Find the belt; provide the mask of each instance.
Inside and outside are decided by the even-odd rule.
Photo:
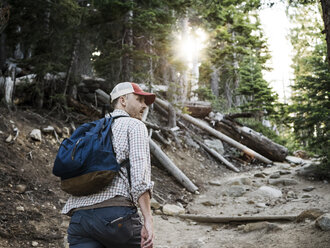
[[[77,211],[82,210],[92,209],[116,206],[135,207],[134,203],[128,198],[127,198],[123,196],[116,196],[112,198],[111,198],[99,203],[93,205],[76,208],[72,210],[72,213]]]

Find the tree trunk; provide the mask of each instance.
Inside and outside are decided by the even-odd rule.
[[[176,83],[177,83],[176,71],[175,70],[172,66],[170,69],[171,73],[171,77],[170,81],[168,85],[167,97],[169,100],[168,119],[168,127],[172,128],[176,126],[176,122],[177,120],[176,116],[176,112],[173,106],[173,104],[177,103],[177,91],[178,91],[177,87],[178,87]]]
[[[216,128],[223,133],[242,144],[247,146],[262,155],[268,158],[273,161],[278,161],[282,162],[288,154],[288,149],[283,146],[276,143],[259,133],[247,127],[242,126],[235,122],[229,119],[223,119],[216,124]]]
[[[70,64],[68,68],[66,76],[65,85],[63,93],[63,94],[65,97],[68,89],[69,83],[71,76],[72,71],[74,64],[75,61],[77,56],[77,52],[80,41],[79,37],[76,37],[74,46],[72,51]]]
[[[176,125],[177,118],[176,117],[176,112],[172,104],[169,104],[168,115],[168,127],[171,128],[175,127]]]
[[[330,0],[321,0],[322,12],[322,13],[324,24],[325,29],[324,30],[326,35],[327,51],[327,55],[329,66],[330,64]]]
[[[124,42],[124,46],[125,52],[123,58],[123,73],[122,77],[124,81],[128,81],[132,82],[133,80],[133,59],[132,55],[133,49],[133,27],[132,29],[133,21],[133,10],[129,10],[126,14],[125,19],[125,27]],[[133,6],[134,2],[133,0],[129,0],[129,1]]]
[[[212,69],[211,78],[211,89],[213,94],[218,98],[219,96],[219,72],[218,68],[216,68],[213,64],[211,68]]]
[[[234,30],[232,34],[233,48],[234,46],[233,58],[234,78],[234,87],[233,91],[236,92],[239,86],[240,81],[239,80],[239,65],[236,50],[235,52],[236,44],[236,38]],[[235,106],[237,107],[241,105],[241,99],[239,95],[236,95],[235,98]]]
[[[4,73],[6,69],[6,63],[5,65],[6,59],[6,35],[4,32],[0,34],[0,68],[1,72],[0,70],[0,75],[3,75],[4,77]]]

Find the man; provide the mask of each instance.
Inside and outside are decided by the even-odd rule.
[[[110,114],[113,116],[126,116],[115,118],[112,127],[112,140],[117,162],[121,163],[129,158],[130,164],[130,172],[124,167],[120,168],[120,172],[108,186],[100,192],[91,195],[79,197],[71,196],[63,208],[62,213],[72,215],[68,231],[68,241],[71,248],[115,248],[132,247],[153,248],[153,221],[150,208],[150,201],[153,184],[151,180],[151,171],[149,143],[147,129],[141,120],[143,113],[147,106],[153,103],[155,99],[155,94],[144,92],[136,83],[124,82],[116,85],[110,94],[112,104],[115,110]],[[142,225],[135,205],[139,205],[144,221]]]

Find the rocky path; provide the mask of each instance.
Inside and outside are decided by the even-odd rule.
[[[330,212],[330,184],[326,181],[317,181],[296,175],[308,161],[298,161],[298,165],[293,163],[278,163],[268,168],[256,168],[250,171],[237,174],[231,173],[219,178],[210,179],[203,193],[195,196],[193,201],[184,209],[185,213],[194,214],[202,214],[216,216],[249,216],[272,215],[299,215],[303,213],[299,218],[299,222],[295,221],[279,222],[270,222],[209,224],[186,220],[171,215],[180,210],[180,206],[167,215],[161,214],[161,210],[155,211],[154,217],[156,238],[155,243],[157,248],[193,248],[197,247],[208,248],[214,247],[239,248],[271,247],[284,248],[330,248],[330,231],[324,231],[316,225],[315,217]],[[164,211],[169,206],[162,206]],[[328,226],[323,228],[330,228],[328,219]]]

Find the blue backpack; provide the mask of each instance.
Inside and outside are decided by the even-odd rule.
[[[129,161],[127,160],[120,164],[117,163],[116,158],[111,139],[112,135],[111,125],[114,119],[122,116],[109,117],[111,118],[106,117],[93,122],[85,123],[76,129],[70,138],[64,139],[60,146],[54,163],[53,174],[61,179],[61,189],[70,194],[76,196],[82,196],[96,193],[108,185],[109,185],[121,166],[126,166],[129,170]],[[128,169],[128,175],[130,174]]]

